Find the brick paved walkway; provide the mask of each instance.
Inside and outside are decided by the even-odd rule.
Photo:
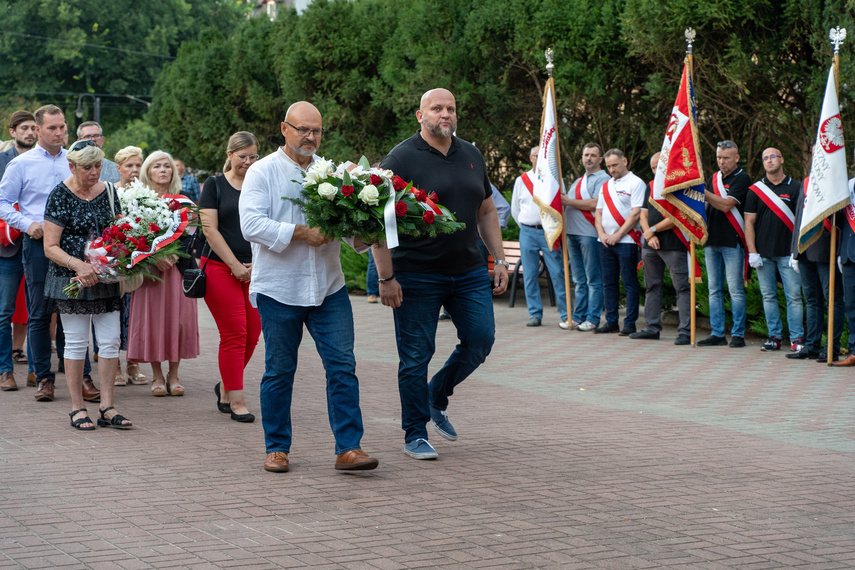
[[[262,470],[264,451],[261,424],[242,425],[217,412],[212,388],[216,378],[216,330],[202,303],[203,357],[182,365],[183,398],[151,398],[147,385],[118,388],[118,408],[138,425],[134,431],[75,432],[67,425],[70,401],[61,375],[55,403],[35,403],[32,387],[0,395],[0,567],[174,568],[275,567],[389,568],[445,567],[456,568],[852,568],[855,558],[855,371],[786,360],[782,353],[763,354],[756,343],[744,349],[674,347],[672,329],[657,342],[561,331],[551,310],[540,329],[526,328],[524,302],[508,310],[506,297],[495,302],[499,338],[489,361],[458,389],[449,414],[461,436],[454,444],[432,435],[440,461],[418,462],[403,455],[391,311],[353,296],[358,336],[357,354],[366,431],[363,446],[382,461],[377,471],[355,475],[336,472],[319,361],[306,334],[295,391],[292,472],[273,475]],[[262,348],[248,367],[248,402],[257,413],[258,380],[263,369]],[[439,323],[439,363],[456,340],[450,323]]]

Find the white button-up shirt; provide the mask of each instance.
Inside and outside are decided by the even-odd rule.
[[[249,293],[251,305],[257,306],[256,295],[263,294],[283,304],[295,306],[320,306],[326,297],[342,288],[345,282],[340,263],[340,241],[334,241],[319,247],[313,247],[302,241],[292,241],[296,225],[308,225],[301,206],[283,198],[301,199],[303,169],[280,149],[260,160],[249,168],[242,186],[239,207],[242,234],[251,244],[253,255],[252,272]],[[368,245],[357,249],[360,253],[368,250]],[[353,240],[343,240],[352,246]],[[319,158],[313,155],[312,162]]]
[[[33,149],[18,156],[9,163],[0,183],[0,217],[13,227],[23,232],[27,231],[32,223],[43,223],[46,203],[51,191],[61,182],[71,176],[66,150],[63,149],[54,157],[38,143]],[[17,202],[21,212],[16,211],[14,207]]]

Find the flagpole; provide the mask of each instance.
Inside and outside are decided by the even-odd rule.
[[[830,233],[830,252],[829,275],[828,308],[827,353],[827,365],[832,367],[833,357],[833,342],[834,312],[836,277],[836,241],[837,237],[836,218],[836,211],[832,217]],[[833,65],[835,78],[835,86],[839,101],[839,48],[846,36],[846,29],[838,27],[832,28],[829,33],[829,38],[834,50],[834,61]]]
[[[572,325],[572,320],[573,308],[571,298],[569,271],[569,265],[566,217],[562,206],[561,210],[562,222],[562,252],[564,276],[566,301],[566,306],[568,310],[568,325]],[[553,108],[557,118],[557,107],[555,101],[555,92],[553,75],[554,63],[553,65],[554,51],[550,48],[545,51],[547,63],[546,67],[549,79],[552,84],[551,92]],[[563,180],[560,157],[560,139],[556,135],[555,139],[556,147],[556,160],[558,168],[559,178],[559,192],[564,193]],[[556,119],[556,128],[558,123]]]
[[[689,266],[690,296],[690,347],[696,347],[696,294],[695,271],[696,256],[695,241],[690,238],[690,255]],[[693,59],[692,44],[696,34],[693,28],[689,28],[684,31],[685,38],[687,43],[687,54],[689,70],[689,77],[693,79]]]

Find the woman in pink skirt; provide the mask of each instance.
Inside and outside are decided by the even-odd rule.
[[[182,284],[183,277],[175,264],[177,259],[158,261],[157,266],[162,282],[148,280],[132,294],[129,323],[128,360],[136,362],[150,362],[152,367],[152,396],[184,396],[184,389],[179,382],[179,365],[181,360],[196,358],[200,350],[196,299],[187,298],[183,293]],[[176,195],[180,193],[181,185],[173,159],[167,152],[155,151],[143,163],[139,181],[151,188],[159,195]],[[168,361],[169,365],[167,376],[162,373],[162,361]]]

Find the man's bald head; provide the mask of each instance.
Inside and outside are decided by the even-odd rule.
[[[456,104],[454,96],[451,92],[443,88],[438,88],[427,91],[422,97],[420,107],[416,114],[419,122],[422,126],[423,136],[442,138],[450,138],[457,128]]]
[[[312,103],[305,101],[300,101],[291,105],[286,112],[285,121],[290,122],[296,125],[297,121],[306,120],[317,120],[319,123],[322,119],[319,111]]]
[[[655,174],[657,169],[661,154],[661,152],[657,152],[651,157],[650,162],[650,167],[655,176]]]
[[[762,154],[763,167],[767,174],[774,176],[779,174],[783,169],[784,160],[781,151],[775,148],[771,147],[764,150]]]

